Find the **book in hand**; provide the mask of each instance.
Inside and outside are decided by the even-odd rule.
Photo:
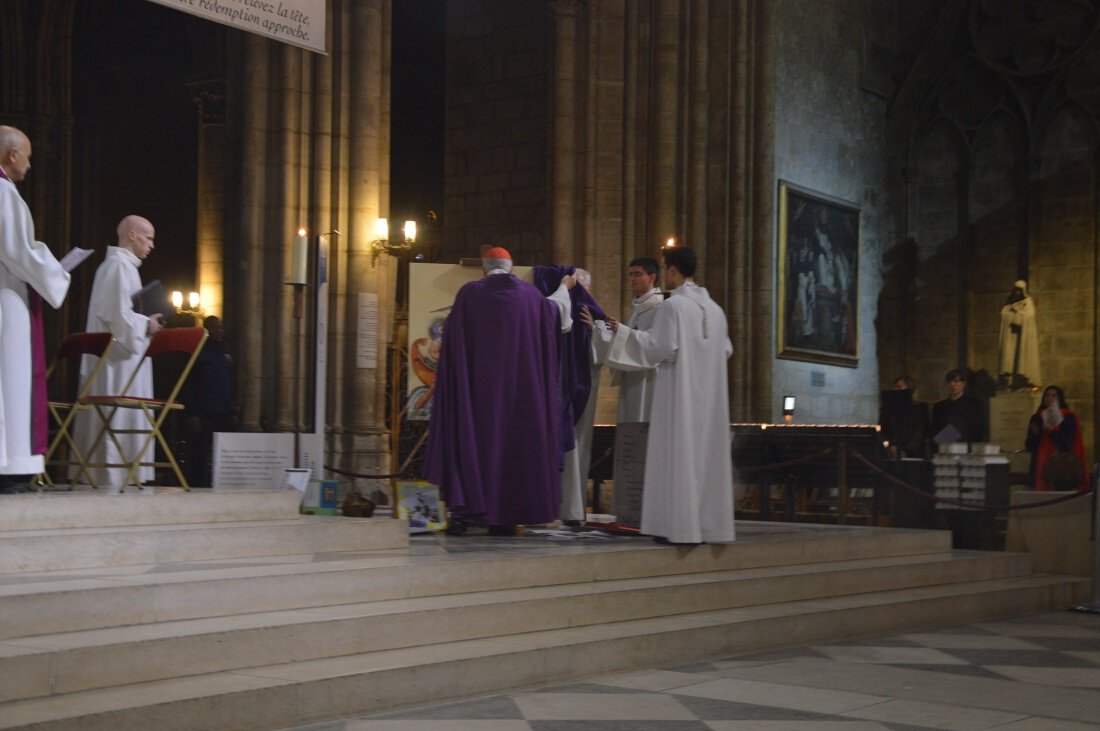
[[[162,284],[157,280],[153,280],[132,296],[133,311],[146,316],[151,316],[159,313],[165,321],[175,313],[175,309],[169,301]]]
[[[943,445],[958,442],[963,434],[952,424],[948,424],[933,437],[933,441],[938,445]]]
[[[78,247],[73,247],[58,261],[65,272],[72,272],[75,268],[89,257],[93,253],[93,249],[86,249]]]

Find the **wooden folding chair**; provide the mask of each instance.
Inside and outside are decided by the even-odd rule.
[[[162,431],[163,425],[169,413],[186,408],[176,400],[208,337],[207,331],[201,327],[187,328],[164,328],[153,337],[144,355],[119,395],[101,395],[89,396],[85,399],[96,411],[100,420],[101,428],[90,450],[92,454],[104,439],[110,440],[124,461],[115,463],[88,463],[87,467],[104,468],[125,468],[129,470],[121,488],[131,485],[142,487],[137,477],[140,467],[171,467],[183,488],[189,491],[189,486]],[[167,396],[163,399],[136,397],[128,394],[145,358],[153,358],[168,353],[182,353],[188,356],[186,363]],[[114,429],[110,421],[118,409],[139,410],[145,417],[145,427],[138,429]],[[141,447],[132,455],[127,455],[117,437],[121,434],[142,434],[147,435]],[[166,461],[156,461],[154,440],[162,447]],[[148,461],[141,459],[149,451]]]
[[[47,381],[52,376],[60,365],[65,363],[79,374],[82,356],[91,355],[98,359],[92,371],[82,383],[78,383],[76,396],[72,401],[58,400],[48,400],[49,412],[57,430],[49,444],[45,459],[46,465],[74,466],[78,472],[91,486],[96,487],[85,460],[73,438],[71,428],[77,413],[93,408],[86,402],[88,393],[95,381],[107,355],[115,342],[110,332],[104,333],[77,333],[69,335],[57,350],[47,372]],[[66,459],[55,458],[63,444]],[[54,484],[47,472],[42,476],[46,484]]]

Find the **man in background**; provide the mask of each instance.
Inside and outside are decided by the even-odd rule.
[[[33,425],[35,406],[45,407],[45,383],[32,378],[36,368],[44,375],[45,347],[42,339],[40,303],[43,299],[55,308],[60,307],[68,290],[71,278],[45,244],[36,240],[31,213],[15,186],[29,172],[32,147],[29,138],[15,127],[0,126],[0,495],[26,491],[33,476],[44,471],[43,455],[46,445],[45,422],[40,418],[40,433],[37,439]],[[36,389],[40,397],[37,404],[34,397]]]
[[[153,396],[152,365],[144,355],[152,337],[163,328],[160,313],[147,316],[135,311],[132,297],[142,290],[139,268],[155,247],[155,229],[144,217],[129,214],[117,225],[117,246],[108,246],[104,260],[97,269],[93,282],[86,328],[87,332],[110,332],[116,341],[89,391],[89,395],[121,395],[135,369],[139,369],[125,395],[140,398]],[[152,462],[152,455],[147,452],[139,458],[137,454],[147,437],[143,434],[116,434],[123,455],[109,438],[98,439],[101,425],[95,412],[82,412],[76,419],[74,438],[88,464],[120,464],[135,459]],[[88,469],[97,485],[108,487],[112,493],[123,489],[127,470],[120,467],[95,467]],[[146,417],[136,409],[117,409],[110,421],[114,430],[139,429],[147,426]],[[81,381],[89,376],[97,360],[96,356],[84,355],[81,368]],[[152,480],[155,474],[152,465],[138,468],[136,478],[139,483]]]
[[[209,316],[202,322],[209,335],[208,340],[198,356],[185,384],[182,399],[185,404],[189,436],[187,479],[191,486],[212,487],[211,451],[214,432],[233,432],[236,427],[236,408],[233,386],[233,359],[225,347],[225,329],[219,317]]]
[[[948,398],[933,404],[930,431],[933,441],[937,445],[954,442],[963,442],[972,443],[985,441],[987,432],[987,423],[984,406],[977,398],[966,394],[967,377],[961,369],[952,369],[945,374],[945,382],[949,393]]]

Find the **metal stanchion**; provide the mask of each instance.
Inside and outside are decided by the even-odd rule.
[[[1100,545],[1100,499],[1098,499],[1097,489],[1100,478],[1097,474],[1100,464],[1094,464],[1092,473],[1093,485],[1093,492],[1092,496],[1093,506],[1092,512],[1093,516],[1091,542],[1092,540],[1092,599],[1090,604],[1073,607],[1072,611],[1096,614],[1100,614],[1100,550],[1097,549]]]

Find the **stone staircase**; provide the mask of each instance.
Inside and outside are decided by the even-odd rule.
[[[400,521],[298,517],[296,492],[255,494],[53,495],[4,497],[0,512],[0,729],[274,729],[421,703],[569,680],[620,669],[676,663],[754,649],[946,625],[1065,607],[1084,598],[1087,583],[1078,578],[1034,575],[1027,555],[951,551],[949,533],[817,525],[739,523],[737,544],[690,548],[657,546],[642,538],[559,543],[529,533],[513,538],[408,537]]]

